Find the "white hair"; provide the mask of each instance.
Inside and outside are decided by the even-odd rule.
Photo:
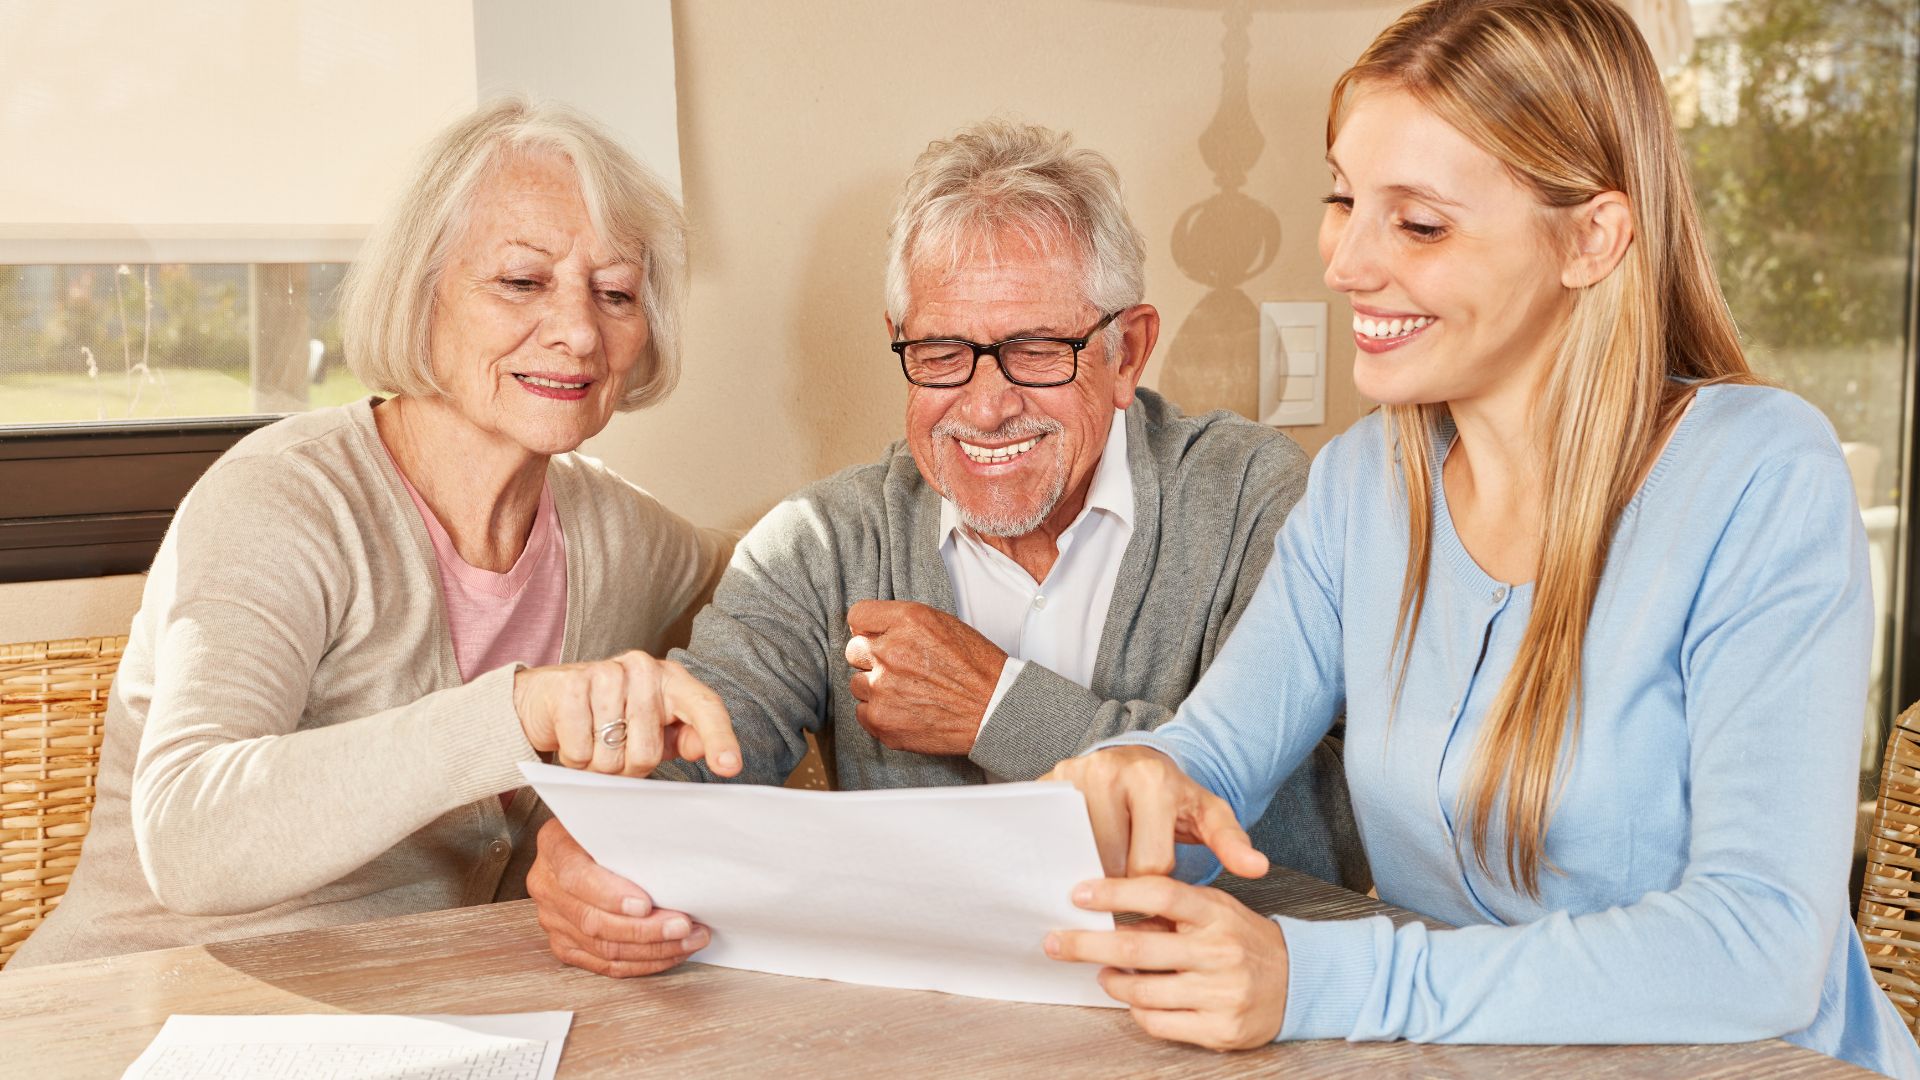
[[[1119,175],[1107,159],[1093,150],[1073,148],[1071,136],[1033,125],[992,118],[967,127],[946,140],[932,142],[917,160],[905,183],[891,219],[886,284],[887,311],[897,327],[906,320],[911,304],[909,282],[913,266],[935,259],[949,270],[969,255],[984,250],[990,257],[997,238],[1009,231],[1037,242],[1067,240],[1081,257],[1084,300],[1105,315],[1143,301],[1145,243],[1126,211]],[[1108,342],[1116,341],[1121,327],[1115,325]]]
[[[593,229],[616,257],[642,269],[641,300],[648,324],[648,344],[617,407],[629,411],[656,402],[672,390],[679,375],[681,319],[686,289],[686,229],[681,207],[663,183],[592,120],[564,106],[510,97],[489,102],[443,131],[429,146],[395,208],[373,230],[342,285],[341,319],[346,360],[356,377],[369,388],[398,395],[435,396],[443,393],[432,372],[429,335],[436,285],[469,221],[474,195],[490,172],[513,154],[552,153],[573,167]]]

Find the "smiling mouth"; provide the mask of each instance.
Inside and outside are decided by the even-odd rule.
[[[1000,447],[987,447],[974,444],[956,438],[955,441],[969,460],[977,464],[988,465],[1004,464],[1015,460],[1031,450],[1044,436],[1035,436],[1023,441]]]
[[[1388,318],[1375,318],[1355,313],[1352,323],[1354,334],[1363,339],[1382,342],[1403,340],[1411,337],[1437,321],[1433,316],[1404,316]]]
[[[524,384],[548,389],[568,391],[575,391],[584,389],[591,384],[591,380],[574,382],[564,381],[533,375],[515,373],[514,377]]]

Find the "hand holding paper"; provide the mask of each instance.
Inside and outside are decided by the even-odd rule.
[[[538,906],[540,927],[547,932],[552,953],[563,962],[609,977],[624,978],[656,974],[678,965],[710,942],[710,933],[685,913],[653,907],[651,896],[640,886],[597,864],[557,818],[545,822],[538,835],[538,854],[527,876],[527,890]]]
[[[712,933],[712,943],[693,958],[708,963],[785,974],[1022,1001],[1114,1007],[1090,967],[1049,961],[1041,945],[1050,931],[1113,929],[1111,915],[1077,908],[1070,899],[1075,884],[1101,874],[1083,798],[1068,785],[1045,783],[827,793],[754,786],[684,784],[609,777],[526,763],[527,778],[575,838],[604,868],[640,884],[658,907],[688,914]]]

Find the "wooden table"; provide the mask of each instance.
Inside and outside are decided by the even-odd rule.
[[[1282,1073],[1300,1077],[1502,1077],[1513,1076],[1789,1078],[1862,1077],[1872,1074],[1779,1041],[1719,1046],[1500,1047],[1304,1042],[1227,1055],[1161,1042],[1139,1033],[1124,1011],[997,1002],[926,992],[898,991],[692,965],[661,976],[620,982],[564,967],[549,955],[529,900],[334,928],[0,973],[0,1074],[20,1078],[117,1077],[173,1013],[469,1013],[572,1010],[575,1015],[559,1074],[563,1078],[653,1076],[723,1077],[776,1075],[783,1080],[820,1076],[1213,1077]],[[1257,910],[1328,919],[1385,913],[1403,922],[1416,916],[1289,871],[1226,886]]]

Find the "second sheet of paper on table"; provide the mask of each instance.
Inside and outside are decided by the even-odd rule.
[[[935,990],[1003,1000],[1118,1007],[1098,986],[1095,966],[1051,961],[1042,950],[1043,938],[1052,929],[1113,929],[1112,916],[1078,909],[1069,900],[1074,884],[1102,876],[1083,797],[1067,783],[1033,783],[829,793],[746,785],[694,784],[612,777],[538,764],[522,765],[529,780],[575,838],[603,866],[643,886],[660,907],[687,912],[713,930],[713,943],[694,958],[715,965],[892,987]]]

